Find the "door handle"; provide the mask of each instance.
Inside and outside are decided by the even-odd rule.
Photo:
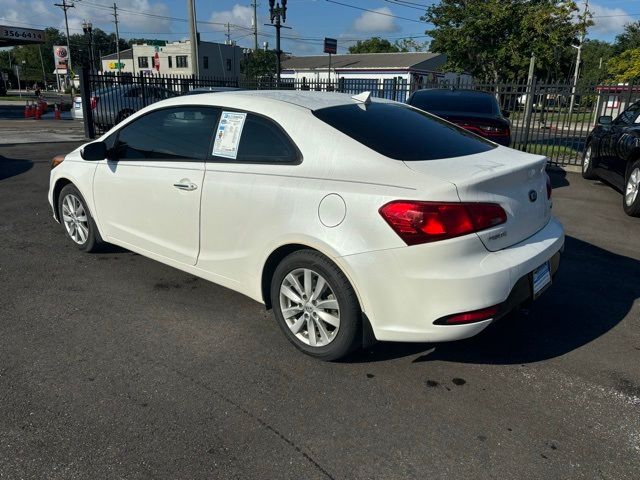
[[[197,189],[197,185],[191,182],[190,182],[183,180],[178,183],[174,183],[173,186],[180,190],[188,191],[192,191]]]

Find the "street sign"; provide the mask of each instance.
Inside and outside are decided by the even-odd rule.
[[[41,30],[25,28],[0,25],[0,47],[27,44],[45,43],[45,34],[44,30]]]
[[[55,68],[59,70],[66,70],[68,66],[69,55],[68,54],[68,50],[66,46],[53,46]]]
[[[335,54],[337,53],[337,40],[332,38],[326,38],[325,36],[324,43],[324,53]]]

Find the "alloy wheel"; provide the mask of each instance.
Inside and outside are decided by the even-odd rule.
[[[82,245],[87,241],[89,234],[89,221],[84,206],[78,197],[72,194],[68,194],[63,200],[62,205],[62,219],[66,230],[71,239],[77,244]]]
[[[631,173],[628,180],[625,193],[625,201],[627,206],[632,206],[636,200],[640,186],[640,168],[635,168]]]
[[[307,345],[314,347],[322,347],[327,345],[335,338],[340,326],[340,306],[332,288],[323,276],[311,269],[301,268],[291,271],[281,282],[279,299],[281,311],[287,325],[293,334],[301,341]]]

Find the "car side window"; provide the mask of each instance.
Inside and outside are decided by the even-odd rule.
[[[141,89],[139,88],[131,88],[129,91],[124,94],[124,97],[132,98],[141,97]]]
[[[207,158],[212,139],[217,123],[220,110],[213,107],[191,106],[184,106],[157,110],[138,118],[119,130],[117,143],[115,149],[116,157],[120,160],[171,160],[180,161],[199,160],[203,161]]]
[[[633,124],[640,115],[640,103],[632,105],[615,119],[613,123],[617,125],[622,125],[624,126]]]
[[[237,156],[235,161],[239,162],[256,163],[294,163],[298,161],[298,151],[292,142],[279,125],[272,121],[264,117],[253,114],[248,114],[245,121],[238,148]]]

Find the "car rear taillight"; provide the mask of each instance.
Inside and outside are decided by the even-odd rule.
[[[486,320],[494,318],[498,314],[500,305],[494,306],[478,310],[451,315],[441,318],[435,321],[434,324],[439,325],[458,325],[472,323]]]
[[[465,123],[458,123],[459,126],[467,130],[482,136],[485,137],[501,137],[510,136],[510,127],[503,127],[484,125],[476,125]]]
[[[549,200],[550,200],[552,196],[552,186],[550,177],[546,171],[545,173],[546,180],[546,184],[547,196]]]
[[[505,223],[507,219],[506,213],[500,205],[491,203],[450,203],[411,201],[400,200],[388,203],[379,209],[380,214],[407,245],[413,245],[437,241],[461,236],[489,228]]]
[[[99,97],[93,96],[90,99],[90,105],[92,110],[95,109],[96,109],[99,99]]]

